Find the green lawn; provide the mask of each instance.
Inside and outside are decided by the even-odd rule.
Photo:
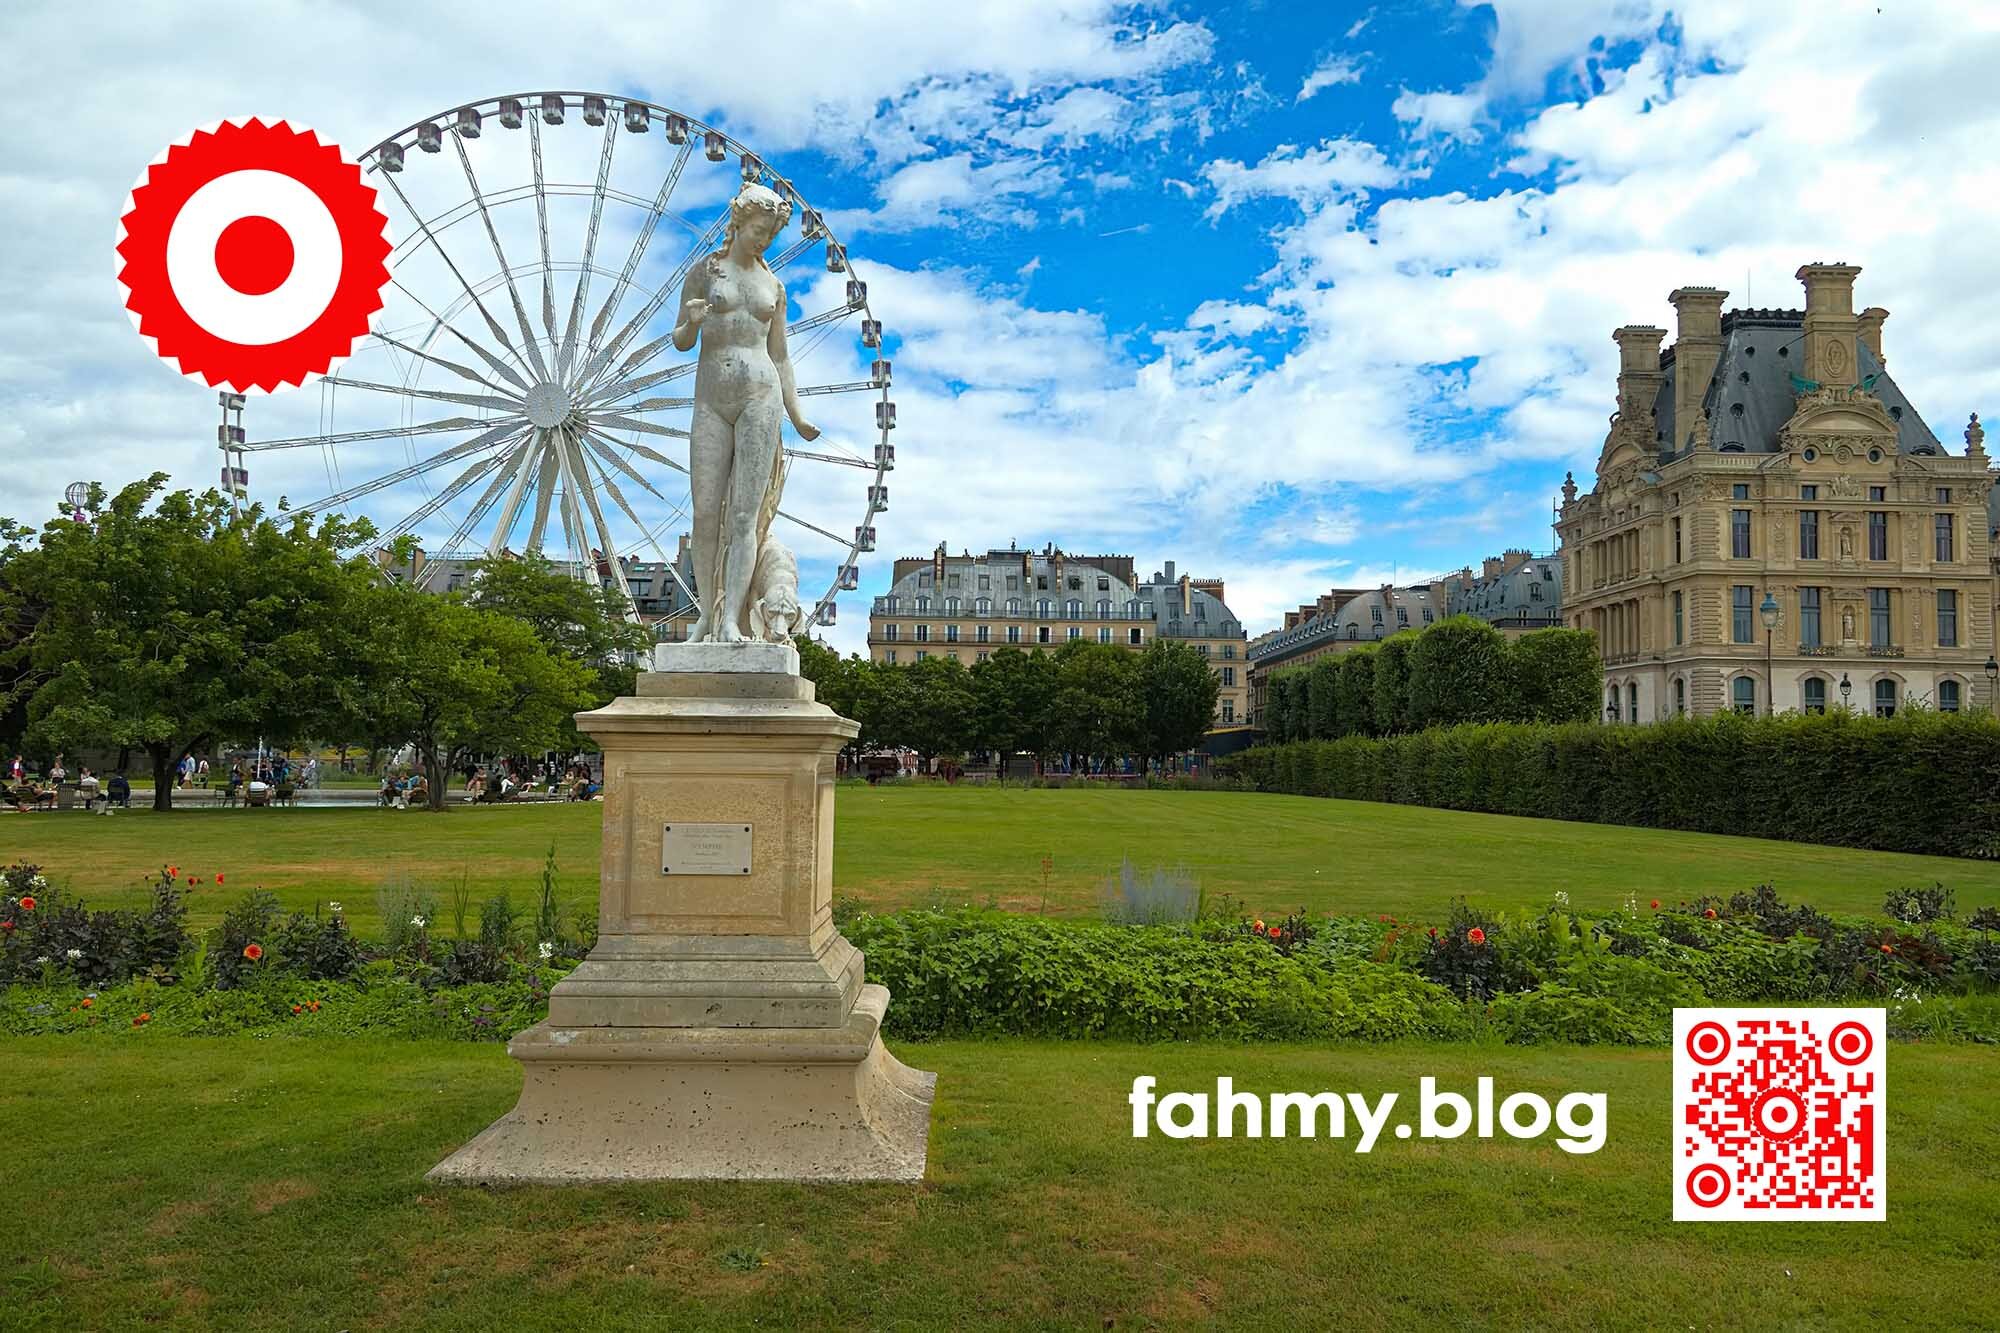
[[[1560,888],[1581,908],[1612,908],[1631,891],[1643,901],[1740,890],[1764,881],[1829,911],[1878,912],[1886,889],[1942,881],[1956,890],[1961,911],[2000,902],[2000,863],[1870,852],[1800,844],[1286,796],[1218,792],[1108,791],[856,784],[839,790],[835,892],[880,909],[931,901],[996,902],[1008,909],[1073,914],[1097,909],[1101,882],[1128,855],[1141,870],[1185,864],[1211,894],[1234,893],[1255,913],[1288,910],[1434,915],[1458,893],[1494,905],[1540,904]],[[243,887],[267,886],[291,906],[338,899],[363,933],[375,931],[377,886],[405,881],[436,895],[448,919],[450,888],[464,875],[476,899],[505,889],[524,904],[536,889],[544,854],[555,844],[562,898],[589,911],[595,902],[601,805],[455,808],[445,815],[377,810],[275,809],[154,813],[0,815],[0,859],[39,862],[56,881],[99,903],[142,901],[142,877],[166,861],[203,878],[190,910],[196,925],[212,922]]]
[[[1549,1048],[1119,1046],[1014,1042],[901,1047],[902,1057],[940,1074],[928,1175],[921,1187],[694,1184],[491,1192],[426,1186],[421,1173],[513,1104],[521,1075],[498,1046],[148,1038],[50,1039],[0,1043],[0,1133],[8,1144],[9,1225],[0,1232],[0,1326],[61,1329],[138,1326],[313,1328],[931,1327],[1151,1327],[1217,1319],[1252,1327],[1506,1326],[1649,1327],[1995,1326],[2000,1320],[2000,1201],[1989,1172],[2000,1151],[2000,1051],[1896,1044],[1889,1053],[1888,1220],[1880,1225],[1675,1224],[1669,1221],[1668,1053]],[[1132,1140],[1125,1092],[1141,1072],[1168,1090],[1208,1090],[1222,1073],[1249,1091],[1415,1091],[1423,1074],[1464,1090],[1482,1073],[1506,1090],[1607,1093],[1608,1142],[1595,1156],[1569,1156],[1545,1140],[1382,1141],[1364,1157],[1347,1140]]]

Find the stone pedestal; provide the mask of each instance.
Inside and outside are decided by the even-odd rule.
[[[518,1107],[429,1173],[434,1180],[496,1183],[609,1181],[653,1178],[922,1179],[935,1075],[911,1070],[889,1055],[878,1036],[889,993],[863,981],[862,955],[831,925],[834,755],[859,728],[816,702],[789,645],[659,645],[654,672],[639,675],[637,693],[577,719],[604,750],[605,787],[599,942],[587,960],[552,990],[549,1020],[514,1037],[508,1052],[525,1066]]]

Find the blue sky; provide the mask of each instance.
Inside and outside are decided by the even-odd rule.
[[[755,145],[833,217],[893,338],[900,452],[877,552],[832,639],[856,648],[890,556],[1014,541],[1120,553],[1221,578],[1253,634],[1329,585],[1438,573],[1513,545],[1550,548],[1550,503],[1568,468],[1587,483],[1613,403],[1614,326],[1673,323],[1666,293],[1684,283],[1728,288],[1732,305],[1798,305],[1797,265],[1836,258],[1862,265],[1858,300],[1890,308],[1889,367],[1946,441],[2000,390],[2000,341],[1986,298],[2000,272],[1984,233],[2000,194],[1991,162],[1992,100],[1969,95],[2000,61],[2000,10],[1937,3],[1746,6],[1714,0],[1195,4],[1046,0],[952,7],[896,0],[575,9],[504,3],[463,11],[350,2],[134,6],[115,31],[71,5],[29,3],[0,14],[0,48],[39,51],[0,130],[0,220],[13,240],[0,300],[0,511],[39,518],[66,481],[163,469],[196,486],[214,477],[213,396],[167,373],[130,333],[109,280],[111,235],[132,177],[171,139],[226,114],[289,114],[353,149],[461,102],[509,90],[599,88],[682,108]],[[260,461],[252,485],[268,498],[400,461],[402,454]],[[858,471],[796,480],[798,503],[838,530],[858,520]],[[266,430],[312,430],[325,404],[300,394],[256,408]],[[821,398],[830,439],[866,449],[862,404]],[[843,379],[861,353],[834,343],[813,353],[806,378]],[[801,311],[833,298],[827,274],[787,275]],[[729,172],[688,186],[690,216],[721,201]],[[835,557],[801,546],[809,571]]]

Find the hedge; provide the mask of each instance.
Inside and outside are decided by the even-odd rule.
[[[1217,762],[1218,776],[1243,778],[1265,791],[1590,822],[1727,834],[1926,854],[2000,859],[2000,721],[1990,714],[1950,714],[1911,710],[1888,720],[1843,713],[1751,719],[1732,714],[1639,726],[1509,723],[1463,725],[1377,739],[1356,737],[1255,747]]]

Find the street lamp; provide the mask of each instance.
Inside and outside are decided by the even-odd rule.
[[[1988,706],[1989,712],[2000,712],[2000,705],[1996,705],[1996,693],[2000,693],[2000,660],[1990,653],[1984,669],[1989,682],[1989,697]]]
[[[1767,715],[1775,715],[1775,684],[1772,672],[1772,637],[1780,615],[1780,608],[1771,592],[1767,589],[1765,596],[1759,607],[1759,615],[1766,632],[1767,648],[1766,659]]]
[[[1849,703],[1852,687],[1851,681],[1844,671],[1839,684],[1839,689],[1842,699],[1843,711],[1851,711]]]

